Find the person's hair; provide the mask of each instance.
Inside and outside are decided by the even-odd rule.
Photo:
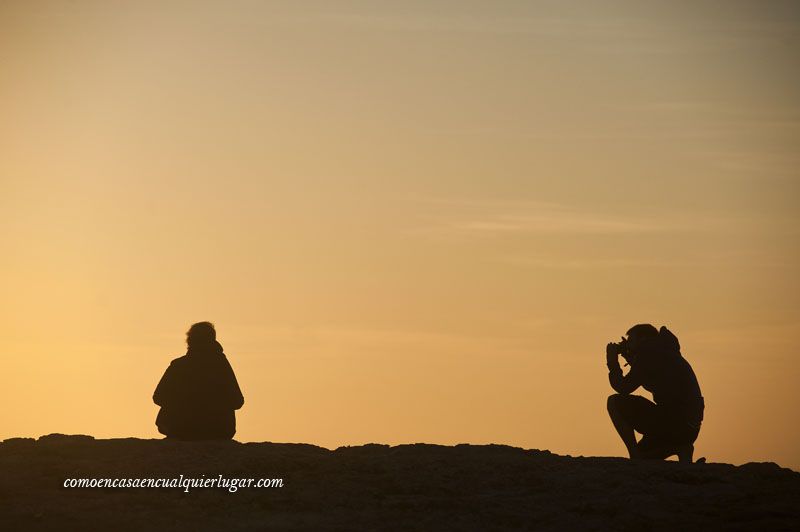
[[[658,337],[659,333],[658,329],[654,326],[650,324],[638,324],[631,327],[626,334],[629,338],[632,334],[633,335],[639,338],[646,339]]]
[[[196,345],[210,343],[216,340],[216,332],[213,323],[209,322],[199,322],[192,325],[186,334],[187,338],[187,345]]]

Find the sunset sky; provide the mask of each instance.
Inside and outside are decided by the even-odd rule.
[[[576,455],[624,455],[624,449],[607,417],[605,347],[636,323],[666,324],[678,337],[699,379],[708,408],[695,455],[726,462],[773,461],[800,470],[800,282],[800,6],[794,2],[284,1],[12,1],[0,2],[0,357],[0,439],[60,432],[110,437],[158,438],[152,392],[170,360],[185,353],[185,332],[194,321],[212,320],[245,395],[236,440],[302,442],[331,447],[368,443],[500,443]]]

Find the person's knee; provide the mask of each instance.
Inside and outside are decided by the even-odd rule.
[[[618,411],[619,404],[623,396],[620,394],[613,394],[608,397],[607,402],[607,409],[610,415]]]

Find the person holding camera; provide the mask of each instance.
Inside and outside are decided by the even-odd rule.
[[[691,366],[681,354],[677,337],[664,326],[657,330],[652,324],[638,324],[629,330],[619,343],[608,343],[606,353],[610,384],[617,393],[609,396],[607,404],[610,418],[627,449],[631,459],[663,459],[676,454],[681,462],[691,462],[694,449],[693,445],[699,433],[704,411],[704,400],[695,374]],[[653,394],[653,402],[639,395],[630,395],[640,386]],[[631,369],[624,375],[618,359],[619,355],[623,357]],[[642,434],[642,439],[637,442],[635,432]]]

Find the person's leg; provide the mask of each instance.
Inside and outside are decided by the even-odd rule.
[[[639,457],[647,459],[662,460],[674,455],[678,456],[680,462],[692,463],[694,448],[693,444],[697,437],[700,428],[688,422],[680,413],[657,405],[652,411],[647,421],[644,431],[645,437],[638,443]]]
[[[614,426],[628,451],[630,458],[639,458],[640,454],[634,430],[643,433],[642,427],[655,404],[641,396],[631,395],[615,394],[608,397],[607,405],[608,412]]]
[[[651,433],[645,435],[639,442],[637,446],[639,459],[658,460],[663,460],[676,453],[674,444],[669,443],[663,439],[660,435]]]
[[[693,463],[693,457],[694,447],[692,443],[680,445],[676,450],[676,453],[680,462],[689,463]]]
[[[677,455],[680,462],[689,463],[693,463],[694,444],[699,434],[700,422],[694,422],[683,420],[676,421],[675,437],[674,454]]]

